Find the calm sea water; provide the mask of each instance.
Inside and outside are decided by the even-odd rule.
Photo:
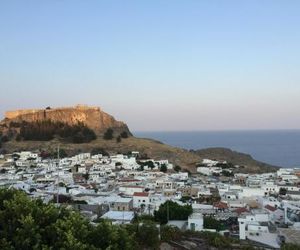
[[[254,159],[278,166],[289,167],[293,167],[297,166],[300,167],[300,130],[274,130],[270,131],[208,131],[186,132],[135,132],[134,135],[138,137],[150,138],[155,139],[170,145],[188,149],[199,149],[213,147],[225,147],[237,151],[252,155]]]

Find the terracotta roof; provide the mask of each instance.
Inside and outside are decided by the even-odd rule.
[[[265,208],[268,210],[273,212],[277,210],[278,209],[270,205],[266,205]]]
[[[222,202],[216,202],[216,204],[215,202],[213,206],[216,208],[221,209],[227,209],[228,207],[228,206],[226,203]]]
[[[123,185],[119,187],[130,188],[144,188],[142,186],[128,185]]]
[[[133,196],[147,197],[149,196],[149,193],[145,192],[134,192]]]
[[[240,207],[242,208],[238,208],[233,211],[237,213],[240,215],[242,213],[249,212],[249,210],[244,207]]]
[[[141,180],[135,179],[120,179],[119,182],[137,182]]]

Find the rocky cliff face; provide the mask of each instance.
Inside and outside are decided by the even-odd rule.
[[[31,122],[45,120],[60,121],[71,125],[76,123],[81,122],[99,134],[104,133],[108,128],[112,128],[117,132],[121,132],[125,131],[131,135],[131,134],[126,124],[120,121],[115,120],[112,116],[104,112],[98,107],[94,107],[79,105],[73,107],[69,107],[40,109],[26,110],[9,111],[5,113],[5,118],[2,122],[2,124],[7,124],[7,125],[11,122],[20,122],[24,121]]]

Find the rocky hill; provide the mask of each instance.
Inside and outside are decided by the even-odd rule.
[[[0,124],[7,127],[12,122],[19,123],[23,121],[29,122],[33,122],[46,120],[50,120],[54,122],[62,122],[71,125],[78,124],[76,123],[80,122],[84,124],[98,134],[104,133],[108,128],[112,128],[116,131],[121,132],[125,131],[129,134],[131,134],[126,124],[120,121],[115,120],[114,117],[104,112],[98,107],[93,107],[82,105],[78,105],[74,107],[50,108],[41,109],[23,110],[9,111],[5,113],[5,118]]]
[[[64,108],[29,110],[23,110],[6,112],[5,118],[0,124],[0,132],[4,130],[9,130],[12,122],[19,123],[23,121],[30,122],[49,120],[56,122],[63,122],[71,125],[80,122],[84,124],[97,133],[97,138],[86,143],[70,143],[70,141],[62,140],[56,136],[51,140],[44,141],[28,140],[23,139],[19,140],[14,135],[9,141],[2,141],[1,151],[10,153],[16,151],[24,150],[55,151],[58,145],[66,151],[70,155],[80,152],[90,152],[94,149],[101,148],[110,153],[126,153],[130,151],[138,151],[142,154],[154,159],[167,159],[174,164],[179,166],[192,172],[196,172],[196,164],[200,163],[204,158],[223,160],[242,166],[241,172],[257,173],[269,171],[276,171],[276,167],[254,160],[251,156],[232,151],[228,149],[209,149],[194,151],[189,151],[181,148],[173,147],[151,139],[139,138],[132,136],[122,139],[118,141],[116,136],[122,132],[126,131],[130,136],[131,134],[126,124],[115,120],[112,116],[104,112],[99,108],[95,107],[81,106]],[[103,134],[108,128],[112,128],[116,132],[114,138],[109,140],[103,138]]]

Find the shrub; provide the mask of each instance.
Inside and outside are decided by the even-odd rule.
[[[9,127],[12,128],[20,128],[21,126],[21,124],[17,122],[12,121],[9,123]]]
[[[120,134],[121,138],[128,138],[128,133],[125,131],[124,131]]]
[[[138,161],[139,166],[140,165],[143,170],[146,165],[149,169],[150,167],[152,170],[155,166],[153,162],[154,161],[150,161],[142,162]]]
[[[155,220],[154,216],[146,214],[141,214],[143,215],[135,215],[134,221],[135,223],[146,222],[154,222]]]
[[[19,134],[17,134],[16,139],[16,141],[21,141],[22,139],[21,135]]]
[[[157,248],[159,244],[159,236],[158,238],[159,231],[155,223],[151,222],[142,222],[144,223],[140,226],[139,226],[137,234],[137,239],[140,245],[146,246],[148,247]]]
[[[7,135],[3,135],[1,138],[1,142],[4,143],[9,141],[9,139]]]
[[[222,170],[222,172],[221,172],[223,176],[229,177],[234,176],[233,172],[226,170]]]
[[[182,235],[182,233],[178,227],[166,225],[162,225],[164,226],[161,226],[161,239],[164,241],[171,241],[169,240],[175,241],[180,239]]]
[[[281,247],[280,249],[283,250],[300,250],[300,245],[295,244],[291,243],[284,243]]]
[[[109,156],[109,153],[102,148],[101,148],[97,147],[99,148],[94,148],[91,150],[91,154],[92,156],[95,155],[102,154],[104,156]]]
[[[216,229],[218,231],[225,229],[223,223],[213,218],[214,217],[206,216],[208,217],[204,217],[204,225],[203,223],[204,228],[209,229]]]
[[[162,164],[160,168],[160,171],[166,173],[167,172],[167,168],[166,164]]]
[[[113,133],[114,133],[113,129],[109,128],[109,130],[108,128],[104,134],[103,138],[106,140],[112,140],[113,138]]]
[[[121,141],[121,136],[118,136],[116,140],[117,143],[120,143]]]
[[[177,165],[174,167],[174,171],[178,172],[181,171],[181,167]]]

